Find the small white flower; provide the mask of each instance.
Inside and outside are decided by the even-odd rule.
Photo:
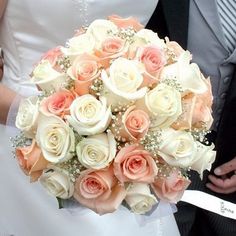
[[[86,32],[86,35],[88,35],[94,39],[96,43],[97,46],[95,47],[99,47],[99,46],[104,40],[108,38],[108,36],[116,34],[118,31],[118,29],[116,25],[112,22],[108,20],[99,19],[94,21],[93,21],[88,28]]]
[[[109,124],[111,120],[111,111],[109,107],[107,107],[107,101],[105,97],[101,97],[100,100],[97,99],[93,96],[89,94],[86,94],[75,99],[71,105],[70,110],[70,116],[65,116],[68,121],[80,135],[92,135],[101,133],[105,131]]]
[[[159,38],[157,34],[157,33],[154,32],[148,29],[142,29],[136,33],[134,37],[134,42],[130,45],[131,50],[135,51],[135,49],[137,49],[141,47],[149,45],[156,46],[161,49],[166,48],[166,46],[164,40]]]
[[[216,155],[216,151],[212,150],[214,149],[214,145],[213,144],[209,146],[204,145],[199,142],[197,142],[197,149],[196,158],[191,167],[191,168],[199,173],[202,178],[203,174],[203,171],[206,170],[210,171],[212,164],[215,160]]]
[[[185,168],[186,168],[190,167],[195,160],[197,151],[197,144],[194,140],[193,137],[190,132],[182,131],[177,131],[173,129],[169,128],[167,129],[163,129],[161,138],[162,140],[159,147],[159,153],[158,153],[169,165],[174,166]]]
[[[54,69],[48,60],[43,60],[37,65],[33,72],[33,75],[31,79],[31,82],[37,85],[43,90],[48,92],[55,91],[53,90],[57,91],[64,85],[66,81],[66,77],[65,75],[60,73]]]
[[[73,153],[75,150],[75,139],[74,134],[71,128],[60,118],[56,116],[48,116],[40,115],[36,137],[36,141],[42,150],[43,155],[45,159],[52,163],[57,163],[66,161],[73,157]]]
[[[170,65],[164,67],[160,76],[162,80],[166,79],[171,78],[175,79],[181,86],[184,91],[182,95],[183,96],[187,93],[191,92],[197,94],[201,94],[207,91],[208,89],[207,85],[204,78],[201,73],[199,68],[197,64],[193,63],[189,63],[192,57],[189,51],[184,51],[179,57],[177,62]]]
[[[16,118],[16,127],[23,131],[27,137],[34,137],[35,133],[36,133],[37,123],[39,112],[38,113],[39,105],[38,97],[28,97],[30,98],[23,99],[20,104]]]
[[[116,143],[113,134],[110,132],[106,133],[104,133],[88,137],[79,142],[76,148],[76,152],[79,160],[82,165],[88,168],[97,169],[101,169],[107,167],[114,158],[116,153]]]
[[[181,98],[181,94],[174,88],[167,85],[163,83],[157,85],[154,89],[148,92],[145,97],[145,104],[152,120],[150,129],[161,128],[166,128],[170,126],[173,122],[177,120],[178,116],[182,113]]]
[[[117,58],[112,64],[110,68],[110,74],[109,78],[105,71],[102,71],[101,77],[103,81],[105,89],[104,88],[103,94],[107,99],[109,103],[114,107],[120,105],[125,105],[140,98],[144,97],[147,91],[147,87],[140,88],[143,81],[143,78],[139,68],[136,62],[129,60],[125,58]]]
[[[149,185],[142,183],[133,183],[128,187],[127,194],[125,200],[130,207],[133,212],[139,214],[144,214],[150,211],[154,205],[158,203],[158,201],[156,198],[150,191]]]
[[[74,185],[71,181],[69,177],[68,173],[58,170],[58,168],[54,168],[52,165],[52,168],[45,170],[40,178],[40,183],[47,189],[48,193],[56,197],[58,197],[62,199],[66,199],[71,198],[74,192]]]
[[[77,56],[86,53],[90,54],[93,52],[95,45],[95,41],[91,35],[87,34],[82,34],[80,35],[72,38],[67,42],[68,47],[64,48],[61,49],[63,53],[67,56],[69,56],[72,60]]]

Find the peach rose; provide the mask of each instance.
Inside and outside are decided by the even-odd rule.
[[[144,28],[144,26],[139,23],[138,20],[133,17],[123,18],[117,15],[112,15],[108,17],[108,20],[112,21],[118,28],[127,28],[132,27],[136,32]]]
[[[179,116],[177,120],[172,126],[174,129],[178,129],[180,130],[196,128],[200,129],[205,128],[209,129],[211,127],[213,120],[211,112],[211,108],[206,105],[206,100],[204,100],[199,96],[194,96],[193,94],[186,96],[182,99],[182,107],[184,112]]]
[[[44,169],[47,167],[48,161],[44,159],[41,150],[37,145],[34,139],[32,143],[30,146],[22,147],[17,147],[16,150],[16,156],[19,164],[21,168],[25,174],[30,176],[30,181],[33,182],[37,181],[38,179],[41,175]]]
[[[61,117],[62,118],[65,116],[63,115],[69,114],[69,108],[76,96],[76,95],[71,92],[71,91],[64,89],[59,91],[44,99],[41,103],[40,107],[40,111],[46,115],[48,115],[53,114]]]
[[[114,163],[114,172],[116,176],[122,184],[125,182],[136,182],[151,183],[153,182],[158,170],[155,162],[153,158],[149,152],[136,145],[132,145],[124,147],[120,150],[115,158]]]
[[[199,129],[204,128],[210,129],[211,126],[213,122],[213,118],[211,112],[212,114],[211,107],[210,109],[207,105],[206,107],[205,101],[198,97],[196,99],[195,105],[193,111],[192,122],[192,126]]]
[[[110,62],[111,60],[125,55],[128,49],[128,47],[126,47],[125,41],[122,39],[118,37],[111,37],[106,39],[102,42],[101,47],[100,49],[96,50],[95,55],[99,57],[100,59],[100,61],[99,62],[104,66],[102,67],[107,68],[110,66]]]
[[[114,129],[111,125],[111,129],[112,131],[116,136],[116,138],[124,138],[127,140],[137,140],[143,137],[144,137],[148,130],[150,125],[150,121],[149,117],[145,111],[139,109],[135,109],[135,106],[130,106],[121,117],[117,116],[117,124],[119,128],[114,127]]]
[[[177,42],[173,41],[171,41],[167,40],[166,44],[167,48],[173,52],[177,58],[184,52],[184,50]]]
[[[144,77],[144,85],[151,85],[158,82],[160,72],[166,63],[167,63],[163,50],[156,46],[148,46],[143,48],[138,52],[138,54],[139,60],[143,63],[145,68]]]
[[[148,130],[150,124],[150,120],[148,115],[147,114],[147,113],[142,110],[133,109],[136,107],[130,107],[125,113],[123,116],[123,121],[125,128],[134,140],[144,137]]]
[[[74,61],[72,65],[68,70],[67,73],[75,82],[75,91],[80,95],[88,94],[89,93],[89,89],[92,84],[93,80],[99,77],[100,73],[99,69],[98,58],[94,56],[86,54],[77,57]]]
[[[155,181],[151,186],[154,192],[157,196],[159,199],[167,201],[173,203],[177,203],[181,198],[183,194],[185,189],[187,188],[191,181],[187,179],[181,175],[180,171],[176,170],[178,169],[173,169],[169,175],[170,176],[164,177],[157,177]]]
[[[100,170],[99,171],[89,170],[82,171],[80,176],[76,179],[75,186],[74,197],[78,202],[87,207],[91,209],[100,215],[113,212],[117,209],[124,199],[126,195],[126,191],[124,187],[120,185],[114,175],[112,167],[108,169]]]
[[[59,69],[59,67],[57,67],[57,62],[59,58],[63,56],[63,54],[61,50],[61,46],[57,46],[59,47],[56,47],[52,49],[47,52],[42,56],[41,60],[48,60],[50,63],[54,68],[54,69],[57,68]]]

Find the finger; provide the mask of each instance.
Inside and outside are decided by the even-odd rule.
[[[211,183],[207,183],[206,185],[211,191],[223,194],[227,194],[236,192],[236,187],[234,187],[227,189],[222,189],[218,187],[217,187]]]
[[[236,175],[234,175],[230,178],[225,179],[214,177],[216,176],[210,175],[208,177],[211,182],[217,187],[221,188],[222,189],[228,189],[234,187],[236,187]]]
[[[231,172],[236,170],[236,158],[235,158],[230,161],[218,167],[214,170],[214,173],[217,175],[223,175]]]

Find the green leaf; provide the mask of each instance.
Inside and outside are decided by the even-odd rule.
[[[63,200],[62,199],[57,197],[56,200],[57,198],[58,204],[58,208],[61,209],[63,208]]]

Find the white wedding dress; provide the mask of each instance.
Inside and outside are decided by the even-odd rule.
[[[9,137],[3,132],[3,125],[0,128],[0,235],[29,236],[103,236],[110,235],[114,236],[118,235],[123,236],[156,236],[160,235],[169,236],[179,236],[178,230],[172,214],[168,216],[158,219],[150,216],[150,221],[144,224],[144,222],[140,223],[134,215],[122,207],[112,214],[100,216],[85,208],[68,210],[69,209],[58,209],[56,199],[48,195],[39,183],[30,184],[28,179],[21,171],[10,150]],[[0,27],[0,44],[4,50],[5,54],[5,71],[3,82],[7,86],[24,95],[28,94],[35,89],[24,83],[28,78],[34,64],[38,61],[42,54],[49,49],[58,45],[64,45],[65,41],[73,35],[74,30],[79,28],[83,25],[89,24],[93,20],[97,18],[105,18],[109,15],[116,14],[126,17],[131,15],[137,17],[143,24],[147,23],[155,8],[158,0],[150,0],[146,2],[142,0],[42,0],[38,1],[32,0],[9,0]]]

